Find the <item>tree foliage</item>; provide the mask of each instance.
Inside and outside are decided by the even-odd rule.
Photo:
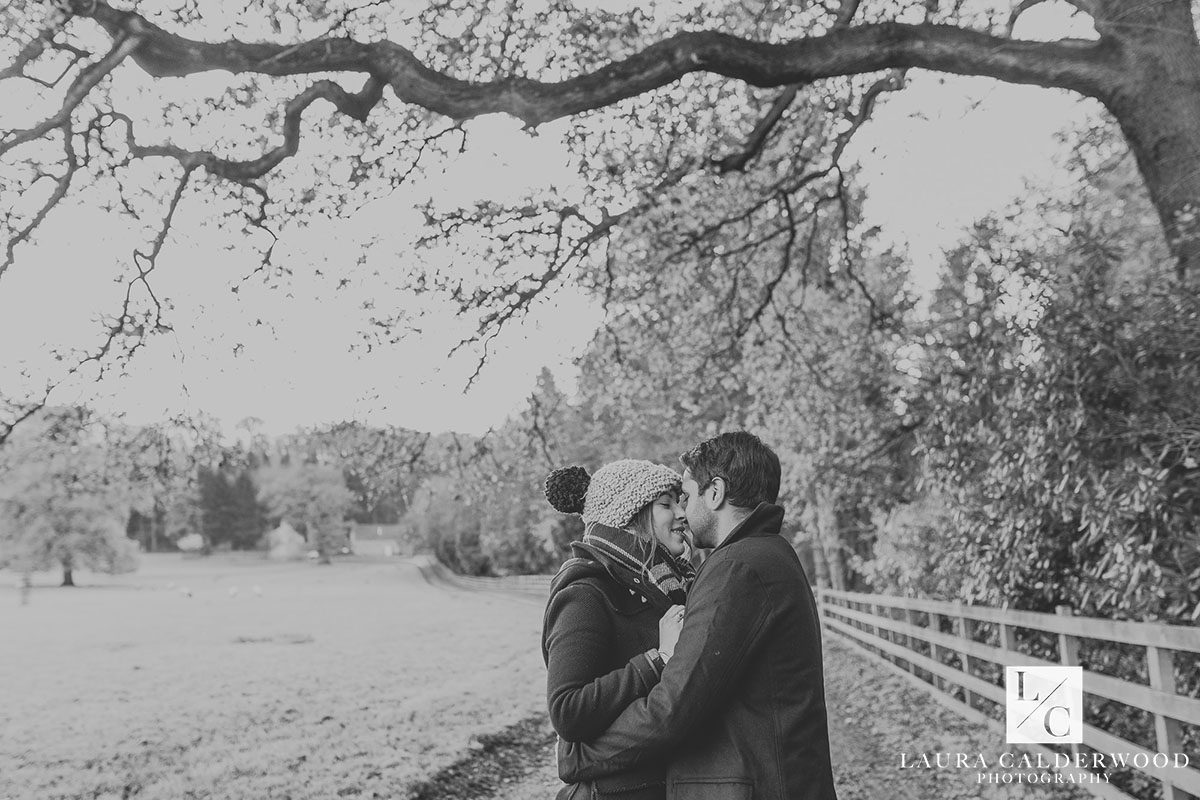
[[[1076,136],[1079,146],[1073,161],[1079,188],[1066,200],[1047,200],[1006,220],[984,220],[962,246],[950,254],[922,346],[918,403],[928,418],[919,440],[930,485],[940,487],[940,515],[950,522],[910,545],[937,553],[952,552],[963,558],[961,569],[943,565],[929,574],[941,576],[940,591],[954,596],[1041,610],[1065,603],[1093,615],[1194,622],[1200,596],[1200,554],[1192,534],[1197,513],[1197,411],[1192,400],[1200,386],[1200,298],[1191,287],[1164,285],[1162,275],[1170,271],[1165,244],[1147,221],[1152,208],[1144,193],[1130,190],[1131,163],[1111,128],[1101,124]],[[914,578],[892,574],[893,584]]]
[[[223,454],[221,436],[215,420],[201,416],[194,418],[179,416],[160,423],[136,427],[123,427],[123,447],[129,454],[132,466],[131,483],[134,488],[133,505],[128,534],[137,539],[145,551],[152,552],[171,547],[181,536],[202,530],[202,521],[198,501],[202,470],[211,469],[221,461]]]
[[[347,487],[341,469],[334,465],[304,464],[276,467],[265,467],[256,474],[262,486],[263,502],[273,517],[286,520],[303,533],[312,548],[317,551],[320,563],[327,564],[346,538],[345,522],[353,508],[354,496]]]
[[[171,329],[170,304],[154,290],[156,270],[181,207],[204,197],[227,227],[240,226],[263,259],[255,274],[272,284],[286,281],[288,267],[271,262],[280,220],[359,207],[467,145],[466,120],[489,113],[510,113],[531,128],[566,117],[584,188],[553,191],[521,203],[432,215],[431,243],[482,224],[510,255],[487,263],[490,276],[419,269],[399,282],[413,291],[443,290],[476,319],[483,356],[495,332],[569,280],[605,292],[621,288],[609,279],[607,244],[647,210],[672,201],[673,188],[750,177],[760,188],[739,211],[773,213],[790,218],[790,235],[802,236],[808,215],[798,189],[841,179],[839,126],[853,125],[857,107],[913,67],[1062,89],[1100,101],[1119,124],[1152,200],[1154,212],[1183,274],[1200,252],[1196,221],[1200,179],[1188,166],[1200,158],[1200,95],[1192,79],[1199,48],[1189,0],[1133,4],[1112,0],[1066,0],[1090,27],[1085,38],[1021,39],[1021,17],[1040,2],[927,2],[923,0],[653,4],[619,14],[563,2],[505,5],[448,0],[414,5],[338,1],[283,6],[271,0],[252,0],[236,13],[152,2],[127,7],[98,0],[18,0],[4,8],[1,77],[45,95],[53,110],[0,138],[0,165],[12,211],[4,217],[6,270],[69,197],[136,219],[146,242],[131,255],[121,292],[92,346],[83,347],[71,371],[128,357],[152,334]],[[8,397],[5,425],[29,414],[46,396]],[[759,158],[786,138],[794,145],[809,132],[810,144],[787,149],[789,160]],[[382,316],[372,322],[386,340],[406,321]],[[193,89],[192,76],[220,71],[213,90]],[[820,125],[806,107],[825,110]]]
[[[354,422],[341,422],[286,437],[281,446],[288,464],[297,462],[337,464],[342,468],[347,486],[354,494],[356,504],[351,515],[358,523],[395,524],[407,511],[432,459],[424,458],[432,434],[392,427],[386,428],[368,426]]]
[[[84,409],[54,407],[45,410],[31,419],[3,451],[0,466],[0,566],[15,569],[27,575],[33,571],[61,568],[64,586],[74,585],[73,571],[82,568],[112,573],[130,571],[136,566],[136,547],[124,535],[132,494],[129,464],[103,423]]]
[[[253,549],[266,529],[267,508],[259,496],[259,490],[250,471],[244,468],[237,470],[201,467],[198,474],[198,495],[197,500],[202,533],[208,547],[227,545],[234,549]]]
[[[966,262],[961,293],[944,293],[939,313],[958,323],[942,325],[937,358],[929,367],[942,373],[925,445],[932,469],[952,493],[957,514],[949,546],[970,562],[961,590],[964,596],[1042,610],[1066,603],[1093,615],[1180,620],[1190,618],[1200,602],[1200,552],[1192,532],[1200,509],[1197,476],[1200,441],[1195,396],[1200,384],[1200,295],[1188,290],[1167,291],[1141,281],[1115,282],[1110,279],[1119,264],[1102,249],[1081,241],[1054,255],[1009,248],[984,229],[981,250],[967,249],[957,255]],[[1074,259],[1074,271],[1063,275],[1058,257]],[[1024,298],[1025,310],[1014,314],[1014,295]]]

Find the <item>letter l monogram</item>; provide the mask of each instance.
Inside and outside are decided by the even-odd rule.
[[[1024,679],[1025,671],[1017,671],[1018,681],[1018,693],[1017,700],[1024,700],[1028,699],[1034,701],[1041,699],[1037,696],[1030,698],[1025,698],[1024,693]]]

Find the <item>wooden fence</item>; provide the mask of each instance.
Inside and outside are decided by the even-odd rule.
[[[954,603],[828,590],[818,592],[823,625],[867,652],[966,717],[1003,731],[1003,667],[1077,665],[1089,661],[1109,642],[1144,649],[1146,684],[1110,676],[1085,663],[1084,694],[1122,703],[1152,716],[1154,743],[1148,747],[1127,740],[1092,725],[1084,724],[1084,745],[1099,753],[1126,753],[1130,759],[1145,758],[1150,763],[1136,770],[1161,786],[1162,800],[1184,800],[1200,796],[1200,771],[1192,768],[1154,766],[1154,753],[1183,753],[1184,725],[1200,727],[1200,699],[1178,693],[1176,656],[1190,660],[1200,651],[1200,629],[1149,623],[1131,623],[1058,614],[1033,613]],[[1083,783],[1095,795],[1116,800],[1129,800],[1130,796],[1108,783]],[[1019,648],[1039,638],[1044,650],[1056,644],[1057,662],[1035,657]],[[1053,758],[1056,751],[1036,744],[1022,746]],[[1088,777],[1084,771],[1070,767],[1058,771],[1075,773],[1077,779]]]
[[[429,582],[469,589],[489,591],[515,591],[541,598],[547,597],[553,576],[547,575],[516,575],[501,577],[479,577],[458,575],[442,564],[434,556],[418,555],[407,560],[418,568]]]

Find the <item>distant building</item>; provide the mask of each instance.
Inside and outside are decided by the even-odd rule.
[[[351,551],[356,555],[386,557],[409,556],[414,555],[414,548],[411,541],[404,533],[400,524],[378,524],[350,523],[348,530]]]

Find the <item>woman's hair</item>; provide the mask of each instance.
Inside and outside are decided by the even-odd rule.
[[[641,555],[644,569],[648,570],[658,544],[657,539],[654,534],[653,523],[653,508],[663,494],[673,494],[670,490],[660,494],[637,511],[625,528],[636,536],[644,547],[644,551]]]
[[[652,541],[654,537],[653,532],[653,508],[658,499],[656,498],[643,506],[637,511],[626,526],[626,529],[635,534],[640,538]]]

